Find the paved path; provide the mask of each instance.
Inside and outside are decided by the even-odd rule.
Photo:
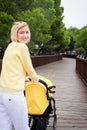
[[[55,86],[56,84],[56,94],[55,92],[54,96],[56,100],[57,115],[58,119],[57,126],[56,130],[87,130],[87,88],[81,80],[77,74],[75,68],[75,63],[76,63],[75,59],[63,58],[63,60],[49,64],[42,66],[36,68],[37,73],[46,77],[52,81]],[[50,123],[47,130],[52,130],[52,120],[50,120]]]

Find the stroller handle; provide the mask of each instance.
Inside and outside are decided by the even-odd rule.
[[[44,84],[47,89],[47,85],[48,86],[46,82],[40,79],[39,78],[39,82],[43,84],[43,86]]]

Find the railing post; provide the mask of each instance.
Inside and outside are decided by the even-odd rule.
[[[77,57],[76,60],[76,70],[87,83],[87,60],[86,59],[82,59]]]

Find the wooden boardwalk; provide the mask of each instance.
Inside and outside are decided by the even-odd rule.
[[[63,58],[63,60],[57,62],[53,62],[53,63],[41,66],[36,68],[37,73],[46,77],[51,80],[56,87],[56,92],[54,95],[55,101],[56,99],[57,117],[58,118],[56,130],[87,130],[87,88],[80,78],[76,72],[75,67],[76,63],[75,59]],[[52,119],[51,119],[48,127],[47,130],[53,130],[52,125]]]

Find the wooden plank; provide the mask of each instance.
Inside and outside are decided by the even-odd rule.
[[[87,130],[87,88],[80,78],[76,72],[75,68],[76,66],[76,61],[75,59],[63,58],[63,60],[46,65],[39,67],[36,68],[36,69],[38,73],[39,74],[44,76],[51,80],[56,86],[56,92],[54,95],[55,101],[56,99],[57,116],[58,120],[57,122],[57,126],[56,130]],[[53,130],[52,124],[54,120],[50,119],[50,122],[48,127],[47,130]]]

